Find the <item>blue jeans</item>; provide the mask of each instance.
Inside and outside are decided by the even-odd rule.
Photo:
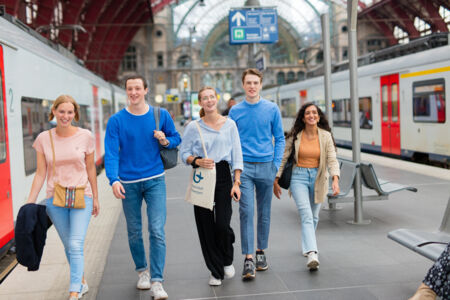
[[[134,183],[123,183],[125,190],[125,198],[122,203],[127,225],[128,239],[130,250],[136,267],[136,271],[140,272],[147,269],[147,263],[142,235],[142,218],[141,214],[142,200],[145,200],[148,220],[148,226],[150,245],[150,272],[152,281],[163,281],[163,274],[165,262],[166,250],[165,235],[164,228],[166,220],[166,192],[165,177],[161,176],[156,178]]]
[[[309,168],[295,167],[293,171],[290,185],[290,189],[297,207],[301,220],[301,225],[302,229],[301,231],[302,249],[303,255],[311,251],[317,251],[317,246],[315,232],[319,219],[319,213],[321,205],[314,202],[314,186],[318,169],[316,168]]]
[[[244,169],[240,179],[242,183],[240,187],[241,193],[241,198],[239,202],[241,243],[242,250],[242,254],[253,254],[255,250],[254,247],[254,207],[255,191],[256,189],[257,218],[257,248],[263,250],[268,247],[268,241],[270,226],[271,203],[273,187],[273,182],[277,171],[273,162],[255,163],[244,162]]]
[[[85,196],[85,201],[86,207],[83,209],[73,209],[58,207],[53,205],[53,197],[46,200],[46,209],[47,213],[54,225],[61,239],[65,249],[65,253],[69,263],[70,269],[70,283],[69,292],[81,292],[81,286],[84,269],[84,242],[89,222],[92,214],[93,202],[92,198]]]

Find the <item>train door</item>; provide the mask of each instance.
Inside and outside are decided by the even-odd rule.
[[[11,188],[11,182],[10,165],[8,153],[8,137],[7,130],[6,107],[6,99],[4,75],[3,52],[2,46],[0,44],[0,252],[4,246],[14,238],[14,229],[13,210]]]
[[[400,108],[399,93],[399,74],[390,74],[392,75],[380,76],[381,94],[381,129],[382,141],[381,148],[382,152],[400,155],[400,116],[399,112]]]

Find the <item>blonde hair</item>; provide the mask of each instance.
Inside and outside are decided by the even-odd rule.
[[[213,87],[209,86],[205,86],[203,87],[199,90],[198,97],[199,103],[201,100],[201,96],[202,92],[204,92],[206,90],[213,90],[215,94],[216,98],[218,96],[217,92]],[[204,117],[205,115],[204,109],[202,107],[199,113],[200,115],[200,117]]]
[[[79,106],[72,96],[68,95],[59,95],[53,103],[48,119],[49,121],[53,120],[54,116],[53,111],[56,110],[59,105],[63,103],[69,103],[73,104],[74,108],[74,112],[75,114],[74,119],[75,121],[79,121],[79,112],[80,108]]]

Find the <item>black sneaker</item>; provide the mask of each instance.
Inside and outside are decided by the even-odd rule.
[[[244,264],[242,275],[243,280],[250,280],[255,278],[255,265],[252,259],[245,259]]]
[[[266,257],[263,251],[257,251],[256,256],[256,270],[259,271],[264,271],[268,269],[268,265],[266,259]]]

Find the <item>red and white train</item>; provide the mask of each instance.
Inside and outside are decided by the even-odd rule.
[[[13,18],[7,16],[0,18],[0,257],[14,243],[14,223],[19,209],[26,201],[36,168],[36,154],[32,147],[33,141],[40,132],[55,126],[47,119],[53,99],[62,94],[69,94],[80,104],[81,110],[79,126],[89,129],[95,134],[96,152],[96,165],[102,167],[104,150],[103,140],[108,118],[116,111],[126,105],[126,94],[124,90],[105,81],[80,65],[71,53],[54,45],[29,28]],[[42,189],[39,199],[43,200],[45,189]]]
[[[358,81],[360,138],[362,150],[419,160],[438,162],[450,167],[450,106],[445,102],[450,101],[450,51],[449,38],[440,33],[437,37],[441,43],[438,47],[358,67]],[[283,118],[283,124],[285,131],[289,130],[301,105],[308,101],[314,102],[323,108],[325,107],[324,80],[322,76],[265,90],[261,93],[263,97],[274,101],[279,105]],[[352,147],[350,101],[349,70],[332,73],[332,103],[334,128],[333,133],[337,144],[346,147]],[[392,49],[384,49],[383,53],[403,52],[403,45]],[[434,39],[423,44],[429,46]],[[413,44],[405,47],[412,48]]]

